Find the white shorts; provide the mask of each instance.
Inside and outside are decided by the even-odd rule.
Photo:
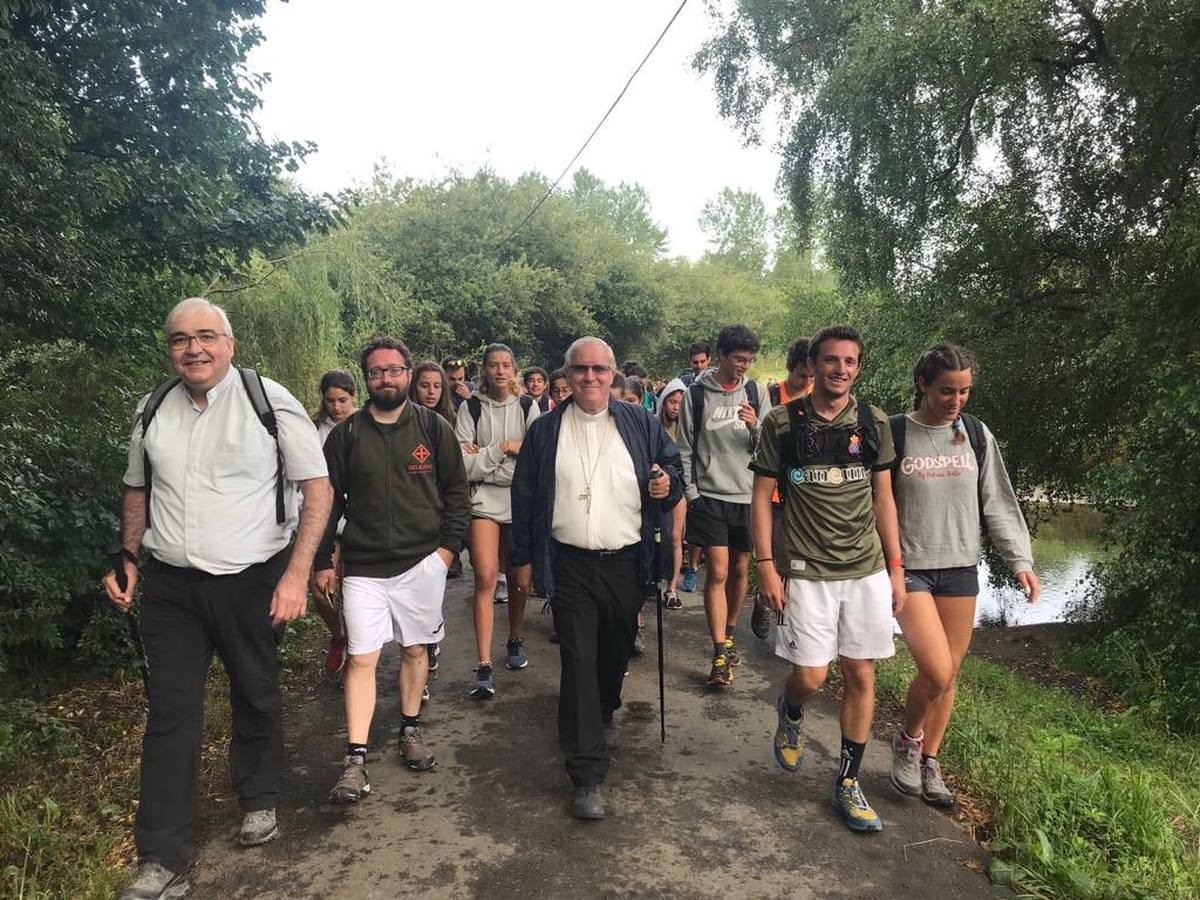
[[[441,642],[446,637],[442,611],[448,568],[435,551],[401,575],[385,578],[349,576],[343,580],[343,611],[348,640],[348,653],[352,655],[368,654],[381,649],[385,642],[392,640],[403,646]]]
[[[854,659],[883,659],[894,655],[891,582],[884,569],[863,578],[821,581],[792,577],[787,580],[784,622],[776,631],[776,655],[800,666],[813,667],[825,666],[838,656]]]

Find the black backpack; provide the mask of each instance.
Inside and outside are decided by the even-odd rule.
[[[962,412],[960,416],[976,460],[978,472],[977,479],[977,493],[981,524],[983,524],[982,471],[987,452],[987,441],[981,420],[970,414]],[[898,467],[903,456],[906,440],[907,414],[902,413],[889,416],[889,423],[896,455],[894,464]]]
[[[691,483],[696,484],[696,464],[703,411],[705,404],[705,389],[703,385],[693,380],[688,386],[692,404],[692,430]],[[745,389],[748,401],[758,414],[760,398],[758,382],[749,379],[745,385]]]
[[[859,464],[871,470],[878,458],[880,447],[880,438],[870,404],[861,401],[857,402],[857,419],[855,425],[816,429],[809,423],[803,396],[787,402],[786,407],[789,423],[789,432],[786,440],[781,442],[779,472],[780,495],[781,501],[787,496],[783,487],[791,470],[806,464],[824,464],[836,466]]]
[[[279,445],[276,416],[267,397],[261,374],[255,368],[237,367],[245,391],[260,422],[275,441],[276,451],[276,524],[283,524],[286,519],[282,452]],[[145,447],[145,440],[150,424],[168,393],[181,382],[181,378],[176,376],[158,385],[150,395],[140,417],[142,428],[145,493],[145,518],[148,529],[150,525],[150,499],[152,484],[150,457]]]
[[[482,412],[482,404],[478,396],[473,394],[465,401],[467,405],[475,427],[476,437],[478,436],[478,427]],[[534,402],[532,396],[525,394],[520,396],[520,404],[522,411],[522,420],[523,424],[527,420],[529,412]]]

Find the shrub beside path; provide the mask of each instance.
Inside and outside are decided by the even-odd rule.
[[[618,723],[622,739],[605,790],[609,816],[602,822],[580,823],[569,815],[569,786],[556,744],[557,647],[549,642],[550,619],[531,603],[526,627],[530,667],[516,674],[498,670],[496,699],[482,703],[466,698],[473,648],[468,576],[449,584],[446,601],[447,639],[423,719],[440,766],[431,773],[409,773],[398,760],[395,688],[399,654],[388,648],[379,672],[379,709],[372,733],[371,795],[355,807],[334,807],[325,801],[346,743],[340,691],[328,681],[294,693],[285,720],[288,767],[279,813],[282,836],[262,849],[243,851],[234,842],[238,811],[232,798],[211,803],[206,813],[206,837],[193,877],[196,897],[255,898],[436,896],[449,898],[649,896],[693,897],[888,898],[913,895],[940,898],[1012,897],[982,876],[987,856],[949,816],[895,794],[888,781],[889,749],[878,739],[870,743],[864,764],[863,787],[886,824],[882,835],[856,836],[846,830],[829,805],[838,735],[836,709],[825,700],[812,704],[807,717],[808,760],[796,776],[777,768],[771,751],[775,698],[785,665],[748,633],[739,638],[745,660],[731,689],[715,695],[702,683],[708,664],[701,594],[684,594],[686,609],[666,614],[668,743],[659,742],[653,609],[648,607],[648,653],[632,662]],[[505,608],[496,607],[498,640],[503,640]]]

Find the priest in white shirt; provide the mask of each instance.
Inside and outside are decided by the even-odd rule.
[[[597,337],[581,337],[568,348],[565,361],[572,397],[531,424],[520,452],[512,486],[512,529],[509,548],[511,564],[518,569],[522,587],[553,598],[554,626],[559,638],[562,667],[559,704],[559,739],[573,787],[573,814],[582,819],[600,819],[606,814],[600,786],[608,772],[611,752],[617,740],[612,716],[620,706],[622,682],[633,647],[645,587],[667,576],[663,566],[671,563],[662,536],[664,518],[682,495],[683,480],[678,451],[656,418],[641,407],[609,399],[616,365],[612,349]]]

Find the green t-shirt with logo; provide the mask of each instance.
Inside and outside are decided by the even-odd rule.
[[[895,454],[887,417],[881,409],[871,406],[879,441],[879,453],[872,467],[854,462],[839,466],[823,464],[805,465],[790,470],[780,485],[784,493],[783,525],[786,537],[786,559],[775,559],[781,576],[820,580],[837,580],[864,577],[885,568],[873,509],[872,472],[891,468]],[[791,439],[787,408],[781,406],[773,408],[763,421],[758,445],[749,467],[757,474],[778,479],[782,441]],[[854,397],[834,420],[828,422],[813,411],[810,397],[804,397],[804,408],[810,427],[818,431],[830,428],[854,428],[858,421],[858,403]]]

